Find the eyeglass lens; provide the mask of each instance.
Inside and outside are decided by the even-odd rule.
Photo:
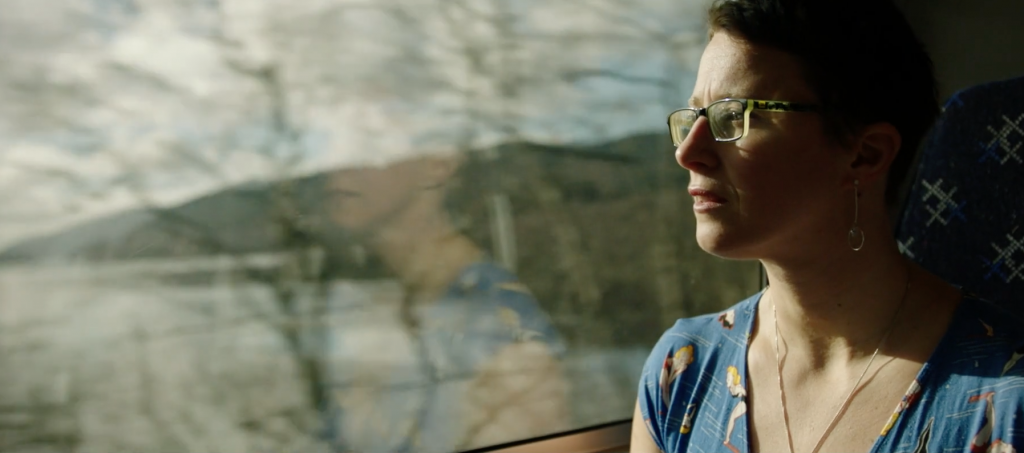
[[[719,141],[730,141],[740,138],[744,129],[744,104],[740,101],[729,100],[712,103],[707,109],[707,114],[714,137]],[[674,112],[669,119],[671,137],[675,146],[679,146],[690,132],[698,117],[697,111],[687,109]]]

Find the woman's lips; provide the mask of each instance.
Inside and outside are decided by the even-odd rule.
[[[688,193],[694,197],[694,212],[705,213],[720,207],[726,203],[725,199],[713,191],[706,189],[692,187],[688,189]]]

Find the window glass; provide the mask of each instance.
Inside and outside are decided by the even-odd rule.
[[[0,451],[463,451],[631,418],[641,366],[655,341],[677,318],[716,311],[756,291],[757,265],[711,258],[696,245],[687,173],[675,163],[664,117],[688,98],[704,38],[704,1],[654,0],[48,0],[0,0],[0,300]]]

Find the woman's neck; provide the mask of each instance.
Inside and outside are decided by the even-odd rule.
[[[905,302],[913,293],[914,275],[913,268],[897,250],[894,244],[875,243],[875,247],[867,247],[857,252],[846,250],[818,260],[806,260],[798,264],[764,261],[770,284],[760,311],[760,319],[777,324],[788,350],[797,356],[807,358],[812,368],[822,368],[827,365],[849,363],[871,355],[893,323],[899,323],[908,313]]]
[[[376,239],[374,246],[384,262],[396,275],[410,298],[417,301],[431,301],[439,298],[466,267],[482,258],[482,252],[471,240],[443,223],[436,225],[422,223],[413,228],[390,229]]]

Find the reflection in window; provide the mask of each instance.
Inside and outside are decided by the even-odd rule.
[[[40,2],[0,0],[0,54],[7,63],[0,68],[0,311],[0,451],[435,451],[467,449],[566,431],[631,417],[640,368],[657,336],[679,317],[714,311],[756,290],[756,266],[711,259],[696,246],[684,172],[678,168],[663,129],[664,114],[685,103],[703,36],[701,3],[658,0],[513,1],[107,0]]]

